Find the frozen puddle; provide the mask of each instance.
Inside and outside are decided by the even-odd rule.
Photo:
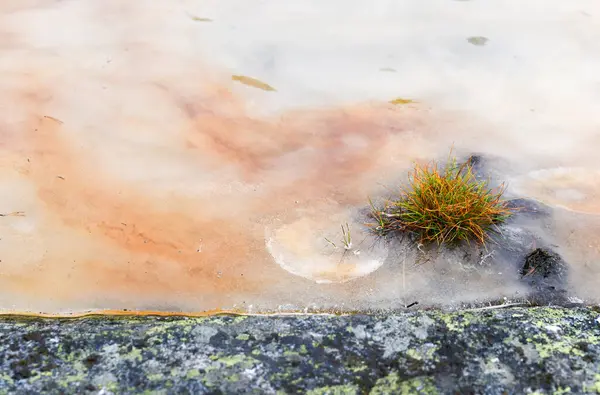
[[[375,238],[362,226],[341,226],[336,229],[328,229],[320,231],[317,221],[308,218],[304,218],[273,231],[267,231],[266,242],[267,249],[277,264],[290,273],[312,280],[319,284],[336,283],[341,283],[365,276],[378,269],[384,262],[388,254],[383,242]],[[349,237],[347,229],[350,229]]]
[[[524,295],[513,255],[446,252],[426,257],[411,241],[381,243],[366,231],[362,219],[370,198],[378,202],[395,195],[414,163],[446,158],[451,146],[458,155],[481,154],[482,158],[499,158],[493,177],[508,182],[511,195],[536,198],[556,208],[540,221],[513,224],[526,235],[542,235],[527,245],[551,245],[571,266],[569,285],[581,299],[600,302],[600,216],[600,184],[598,71],[600,67],[600,3],[596,0],[508,0],[500,1],[402,0],[382,2],[246,0],[215,1],[3,0],[0,9],[0,311],[58,312],[109,309],[180,311],[203,311],[217,309],[272,310],[278,307],[361,310],[401,308],[411,303],[449,305]],[[353,245],[347,247],[341,227],[348,223]],[[505,177],[525,174],[514,181]]]

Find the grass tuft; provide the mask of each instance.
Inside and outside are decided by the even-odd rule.
[[[496,189],[488,188],[488,182],[477,180],[470,164],[467,162],[459,166],[454,158],[451,158],[445,169],[441,170],[435,162],[425,165],[417,165],[409,175],[409,184],[402,189],[398,198],[388,201],[382,209],[377,208],[370,199],[371,217],[376,221],[369,225],[377,234],[384,236],[394,232],[410,232],[419,235],[421,244],[432,243],[454,245],[464,241],[468,243],[472,241],[484,244],[493,225],[503,222],[511,215],[512,211],[501,198],[505,190],[505,184]]]

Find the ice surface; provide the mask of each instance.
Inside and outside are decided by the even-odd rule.
[[[198,311],[216,308],[271,309],[279,306],[360,309],[399,307],[411,302],[448,304],[515,295],[524,291],[510,264],[492,256],[467,258],[444,252],[424,263],[417,246],[401,243],[364,248],[340,262],[344,247],[334,252],[325,237],[340,245],[341,225],[347,223],[358,241],[364,234],[362,213],[369,197],[382,200],[395,190],[414,161],[446,157],[451,146],[460,154],[475,152],[504,159],[506,167],[495,170],[511,181],[507,194],[526,195],[572,211],[558,209],[551,220],[536,230],[574,266],[570,281],[575,294],[587,300],[599,300],[600,231],[598,184],[600,133],[600,4],[595,0],[416,1],[247,1],[4,0],[0,4],[0,208],[0,225],[0,306],[3,310],[59,312],[92,309],[148,309]]]

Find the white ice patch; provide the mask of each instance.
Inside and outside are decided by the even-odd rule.
[[[388,249],[365,231],[350,230],[355,233],[355,241],[346,244],[331,237],[327,238],[324,233],[312,227],[312,221],[308,219],[302,219],[293,223],[279,228],[274,231],[267,229],[265,239],[267,249],[277,264],[289,273],[314,281],[319,284],[336,283],[343,283],[369,274],[381,267],[388,255]]]

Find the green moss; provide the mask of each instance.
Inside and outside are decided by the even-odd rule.
[[[239,374],[235,373],[228,377],[227,376],[227,381],[232,382],[238,382],[240,379]]]
[[[219,361],[229,367],[233,366],[237,364],[242,363],[245,359],[246,358],[242,355],[237,354],[239,355],[235,355],[226,357],[219,358]]]
[[[387,376],[378,380],[370,393],[372,395],[381,395],[393,393],[406,395],[419,394],[437,394],[439,393],[434,383],[432,378],[426,377],[417,377],[406,380],[402,380],[398,374],[399,373],[392,373]]]
[[[159,374],[151,374],[147,376],[147,379],[150,381],[157,381],[163,379],[164,376],[163,375],[158,373]]]
[[[470,325],[475,321],[476,321],[476,317],[472,313],[466,312],[460,313],[440,313],[438,316],[444,323],[448,329],[447,330],[460,332]]]
[[[594,392],[600,394],[600,374],[595,374],[594,379],[595,383],[591,386],[584,386],[584,391],[589,392]]]
[[[318,388],[306,392],[307,395],[352,395],[359,394],[358,388],[352,385],[339,385],[337,386],[330,386]]]
[[[133,347],[132,350],[123,356],[123,359],[128,360],[134,362],[138,362],[142,360],[142,353],[140,349]]]
[[[536,307],[532,308],[527,308],[527,315],[530,317],[536,317],[542,320],[550,321],[554,322],[558,320],[564,319],[564,318],[569,316],[569,312],[567,309],[559,308]]]
[[[559,395],[569,393],[571,393],[571,391],[570,387],[566,387],[566,388],[559,387],[553,394],[555,395]]]
[[[216,361],[226,366],[226,367],[230,367],[238,365],[245,369],[253,367],[256,363],[256,360],[252,358],[242,354],[238,354],[230,356],[219,357]]]
[[[34,382],[39,380],[44,377],[50,377],[52,376],[52,372],[39,372],[39,373],[34,376],[33,375],[30,379],[30,382]]]
[[[226,316],[212,316],[214,317],[210,317],[210,324],[213,325],[219,325],[223,326],[228,324],[228,322],[223,318]],[[241,323],[241,320],[240,321]]]
[[[157,336],[158,335],[162,335],[166,333],[167,329],[171,329],[169,328],[173,325],[166,326],[168,325],[156,325],[146,331],[146,334],[151,337]]]
[[[71,374],[66,375],[62,377],[57,378],[57,381],[60,386],[65,388],[69,386],[70,383],[79,382],[85,380],[87,374],[85,373],[87,369],[85,367],[79,360],[71,364],[72,372]]]
[[[186,378],[188,379],[192,379],[196,377],[200,376],[200,373],[198,369],[190,369],[186,374]]]
[[[10,385],[14,384],[14,381],[10,375],[4,373],[0,373],[0,382],[3,381],[7,384]]]
[[[407,356],[413,359],[420,360],[422,359],[421,355],[414,349],[409,349],[405,351],[406,356]]]
[[[146,332],[147,335],[153,338],[153,340],[160,340],[154,337],[161,337],[166,335],[168,338],[172,338],[170,331],[177,330],[181,331],[184,333],[188,333],[196,326],[207,320],[206,318],[187,318],[185,319],[178,319],[171,321],[161,322],[154,324],[152,328],[149,328]]]
[[[400,390],[400,386],[401,382],[399,375],[396,373],[391,373],[385,377],[378,379],[375,385],[371,390],[370,394],[375,395],[383,394],[396,393]]]
[[[351,371],[355,373],[356,373],[364,371],[368,369],[368,366],[364,365],[360,365],[356,366],[352,366],[348,368]]]
[[[65,376],[66,377],[61,378],[59,384],[63,387],[67,387],[72,383],[79,382],[83,381],[86,377],[86,375],[80,372],[78,372],[73,374]]]
[[[283,356],[289,359],[300,359],[301,356],[299,352],[287,350],[286,349],[283,353]]]
[[[570,355],[582,356],[585,355],[581,350],[573,348],[572,345],[562,341],[552,342],[548,342],[543,344],[535,341],[533,343],[537,352],[541,358],[547,358],[555,354],[560,353]]]
[[[250,336],[250,335],[246,333],[241,333],[243,334],[240,334],[235,338],[239,340],[245,341],[249,340]]]
[[[578,334],[581,336],[574,337],[567,334],[563,334],[558,339],[550,338],[545,332],[540,332],[530,337],[527,338],[527,342],[533,345],[541,358],[547,358],[558,353],[580,357],[585,356],[585,352],[576,347],[576,344],[583,341],[588,344],[598,344],[598,340],[596,336],[587,336],[583,333]]]
[[[435,359],[435,353],[439,347],[431,343],[427,343],[415,348],[409,348],[405,353],[406,356],[415,360],[423,361]]]
[[[67,353],[65,352],[63,344],[59,344],[58,348],[57,349],[57,353],[60,357],[60,358],[66,362],[71,363],[75,362],[79,357],[79,350],[76,350],[72,352]]]

